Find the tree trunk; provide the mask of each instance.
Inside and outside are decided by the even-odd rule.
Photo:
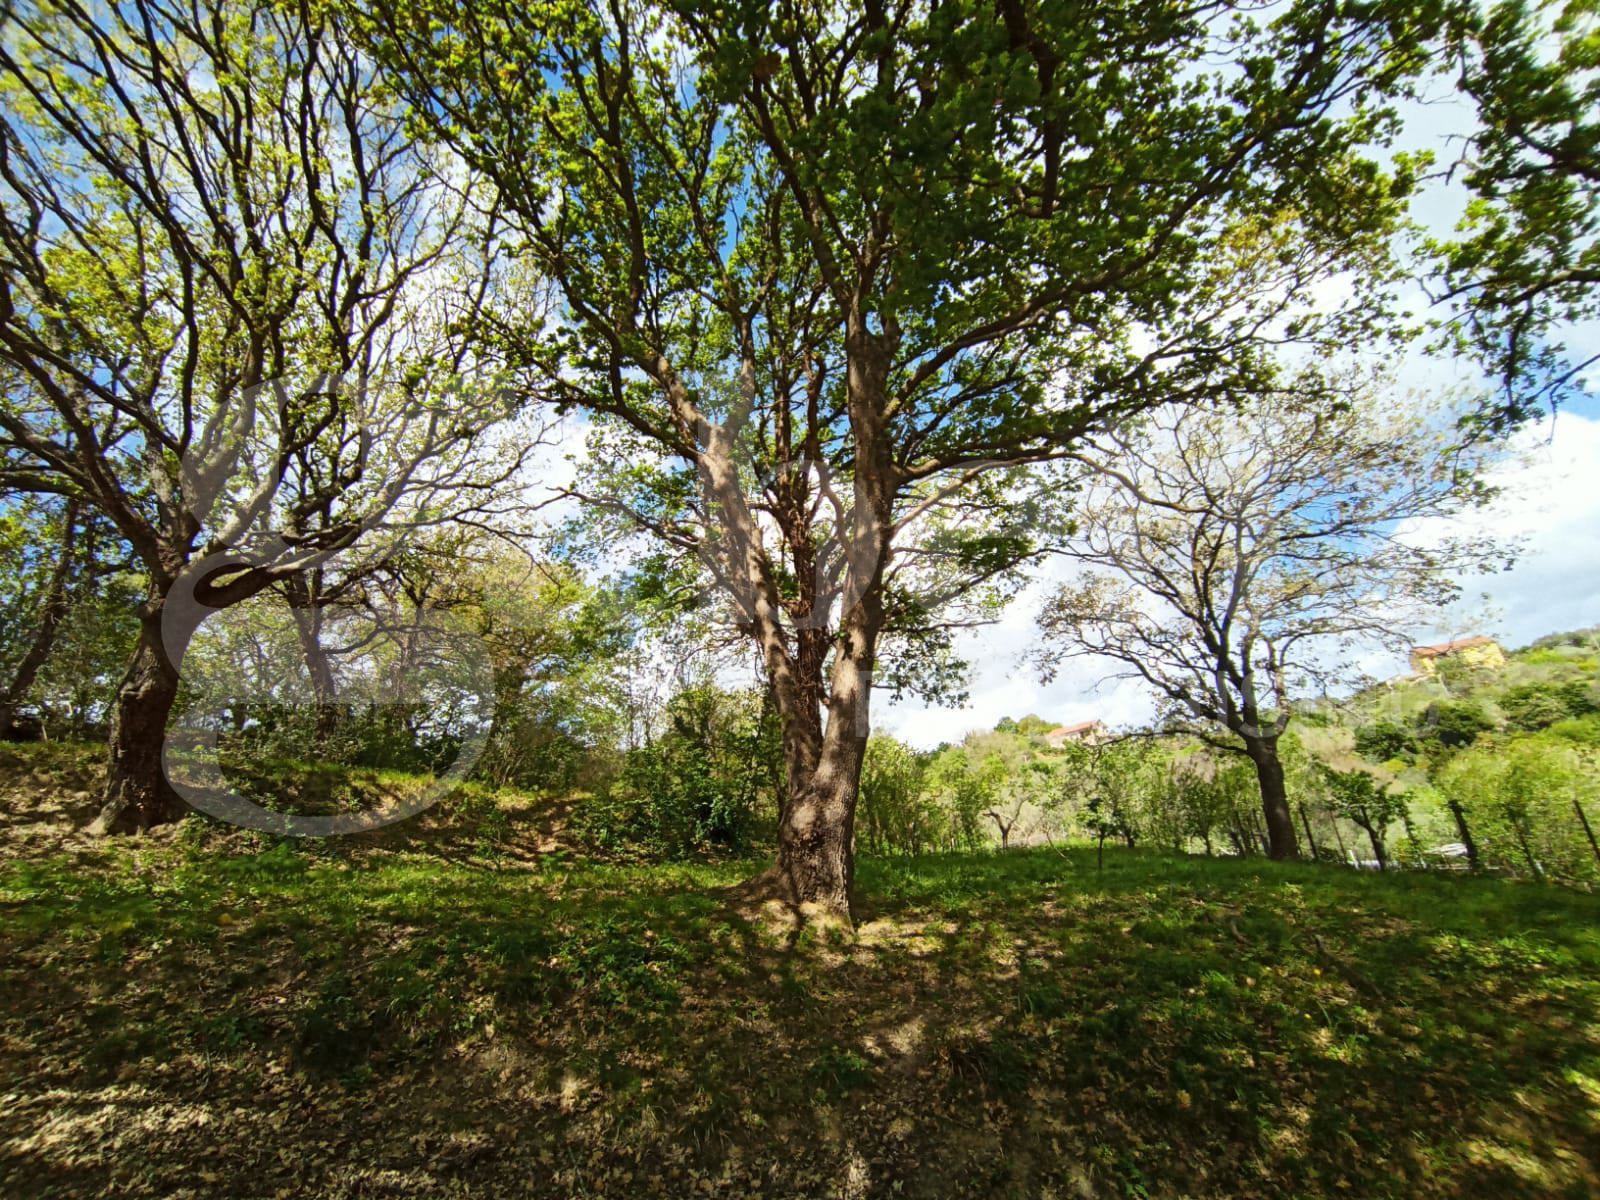
[[[996,823],[1001,839],[1003,852],[1009,848],[1009,835],[1014,821],[1010,823],[1003,821],[1001,817],[997,812],[991,810],[987,813]]]
[[[1530,871],[1534,877],[1541,880],[1545,878],[1545,874],[1532,850],[1525,821],[1520,818],[1513,817],[1510,821],[1520,847],[1528,864]]]
[[[850,920],[854,863],[853,822],[859,775],[859,762],[853,772],[846,770],[825,774],[821,769],[802,787],[791,785],[789,802],[778,830],[778,860],[774,869],[782,896],[794,903]]]
[[[1586,813],[1578,797],[1574,794],[1573,801],[1573,807],[1597,861],[1600,864],[1600,843],[1597,839]]]
[[[188,807],[168,781],[163,763],[166,724],[177,697],[179,676],[163,637],[163,597],[155,595],[141,613],[140,634],[133,655],[115,696],[109,739],[109,759],[102,811],[90,830],[97,834],[130,833],[179,819]],[[180,656],[193,629],[175,634],[181,643],[169,649]]]
[[[59,626],[69,607],[68,584],[73,563],[78,511],[77,501],[69,500],[64,511],[59,557],[40,611],[39,623],[32,640],[7,685],[0,692],[0,738],[10,736],[18,707],[26,697],[53,648]]]
[[[867,742],[871,676],[878,628],[881,624],[881,600],[875,585],[861,600],[840,634],[838,655],[831,671],[828,722],[814,768],[808,769],[807,754],[787,755],[788,797],[779,818],[777,863],[756,882],[773,884],[782,900],[847,921],[853,920],[854,828],[861,773]]]
[[[1370,821],[1358,822],[1367,834],[1373,849],[1378,868],[1382,872],[1387,870],[1387,855],[1382,836],[1376,826]]]
[[[1318,849],[1313,836],[1306,809],[1303,803],[1298,806],[1302,822],[1313,861],[1318,859]]]
[[[1352,860],[1349,850],[1344,842],[1337,817],[1332,820],[1332,824],[1340,850],[1340,857],[1347,866]]]
[[[1478,849],[1469,827],[1464,810],[1458,801],[1451,799],[1446,802],[1455,822],[1459,836],[1466,851],[1469,869],[1476,871],[1480,869],[1480,861]]]
[[[1268,855],[1275,860],[1293,860],[1299,857],[1297,839],[1287,798],[1284,773],[1275,738],[1245,739],[1249,755],[1256,767],[1267,833]]]
[[[338,730],[343,718],[337,702],[337,684],[330,658],[322,643],[323,612],[309,582],[303,576],[296,576],[286,581],[285,590],[295,625],[303,659],[311,682],[315,709],[315,740],[318,747],[324,746]]]

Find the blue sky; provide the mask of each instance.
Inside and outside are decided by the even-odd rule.
[[[1514,456],[1493,477],[1503,490],[1496,503],[1466,523],[1488,534],[1523,539],[1523,551],[1512,570],[1463,580],[1463,601],[1431,627],[1414,630],[1413,642],[1425,643],[1470,633],[1488,633],[1515,647],[1548,633],[1600,624],[1600,395],[1592,394],[1517,436]],[[1134,681],[1106,679],[1117,665],[1085,658],[1067,662],[1051,684],[1042,684],[1021,658],[1036,642],[1035,616],[1049,585],[1042,583],[1019,598],[996,625],[969,633],[959,645],[974,666],[967,704],[958,709],[935,708],[912,701],[875,700],[874,725],[920,748],[958,739],[972,729],[992,727],[1001,717],[1034,713],[1066,724],[1096,717],[1113,726],[1145,722],[1155,713],[1149,689]],[[1459,152],[1461,135],[1471,128],[1471,115],[1442,84],[1436,99],[1407,106],[1401,149],[1431,148],[1442,164]],[[1413,203],[1413,216],[1428,230],[1447,232],[1457,219],[1465,195],[1459,186],[1440,180],[1430,185]],[[1466,366],[1415,358],[1402,379],[1412,386],[1474,387],[1480,382]],[[1404,660],[1375,648],[1368,669],[1381,676],[1405,670]],[[1579,351],[1600,341],[1600,329],[1573,330],[1567,342]],[[1430,303],[1419,287],[1409,299],[1414,311],[1426,311]]]
[[[1484,631],[1515,647],[1550,632],[1600,624],[1600,412],[1592,402],[1525,431],[1516,441],[1516,454],[1494,478],[1504,489],[1497,502],[1464,523],[1493,535],[1525,538],[1524,552],[1510,572],[1465,579],[1463,601],[1431,627],[1417,629],[1412,640],[1423,643]],[[1115,726],[1145,722],[1155,713],[1149,689],[1132,681],[1104,681],[1116,665],[1091,659],[1070,660],[1050,685],[1041,684],[1021,658],[1037,641],[1034,618],[1047,585],[1041,584],[1015,601],[999,624],[969,633],[960,645],[974,666],[969,702],[960,709],[942,709],[907,701],[896,704],[883,697],[876,701],[875,726],[921,748],[956,740],[972,729],[992,727],[1001,717],[1034,713],[1066,724],[1095,717]],[[1379,676],[1405,671],[1404,659],[1375,651],[1370,669]]]

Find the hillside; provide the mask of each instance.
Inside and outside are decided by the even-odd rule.
[[[1556,708],[1529,711],[1528,697],[1556,694],[1564,687],[1589,692],[1600,707],[1600,626],[1548,635],[1525,647],[1508,651],[1503,667],[1487,668],[1447,662],[1442,664],[1435,678],[1404,675],[1373,686],[1343,705],[1347,723],[1358,725],[1384,720],[1410,724],[1423,716],[1430,705],[1453,700],[1480,705],[1494,727],[1526,730],[1528,725],[1543,727],[1544,718],[1569,719],[1566,715],[1557,716]],[[1600,724],[1586,721],[1585,725],[1600,729]]]
[[[1103,870],[1088,850],[937,855],[862,862],[863,918],[855,934],[793,931],[722,891],[757,865],[618,867],[573,860],[547,841],[552,815],[519,796],[454,799],[426,818],[434,835],[289,844],[187,820],[170,832],[114,845],[85,841],[50,816],[73,752],[31,747],[10,764],[0,890],[0,1194],[45,1197],[227,1195],[368,1197],[643,1196],[1585,1196],[1600,1190],[1600,898],[1556,888],[1418,873],[1382,877],[1330,868],[1107,851]]]

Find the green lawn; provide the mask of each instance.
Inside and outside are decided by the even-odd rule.
[[[0,874],[0,1188],[4,1196],[1210,1196],[1594,1196],[1600,1181],[1600,899],[1541,885],[1118,853],[1035,851],[862,863],[863,919],[857,932],[792,932],[736,908],[717,890],[754,870],[749,862],[700,867],[609,867],[526,851],[527,805],[508,816],[480,796],[387,837],[302,845],[215,834],[194,818],[178,832],[106,848],[68,837],[46,855],[38,838],[10,843]]]

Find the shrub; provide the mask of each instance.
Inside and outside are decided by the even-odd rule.
[[[626,753],[614,778],[574,814],[574,831],[589,844],[611,851],[628,851],[650,857],[679,858],[710,852],[728,853],[746,851],[758,840],[764,812],[774,812],[783,769],[776,717],[755,693],[726,691],[704,684],[680,692],[667,704],[664,733],[650,743]]]
[[[1462,700],[1441,700],[1429,705],[1417,718],[1416,727],[1420,740],[1434,748],[1457,749],[1471,745],[1480,734],[1495,729],[1494,723],[1478,703]]]
[[[1412,732],[1398,723],[1388,720],[1379,720],[1356,730],[1354,737],[1355,750],[1364,758],[1371,762],[1382,763],[1397,759],[1409,759],[1416,751],[1416,740]]]
[[[1570,717],[1580,717],[1596,712],[1600,707],[1591,693],[1589,685],[1580,679],[1556,684],[1524,684],[1510,689],[1501,696],[1499,705],[1513,728],[1528,731],[1538,731]]]

